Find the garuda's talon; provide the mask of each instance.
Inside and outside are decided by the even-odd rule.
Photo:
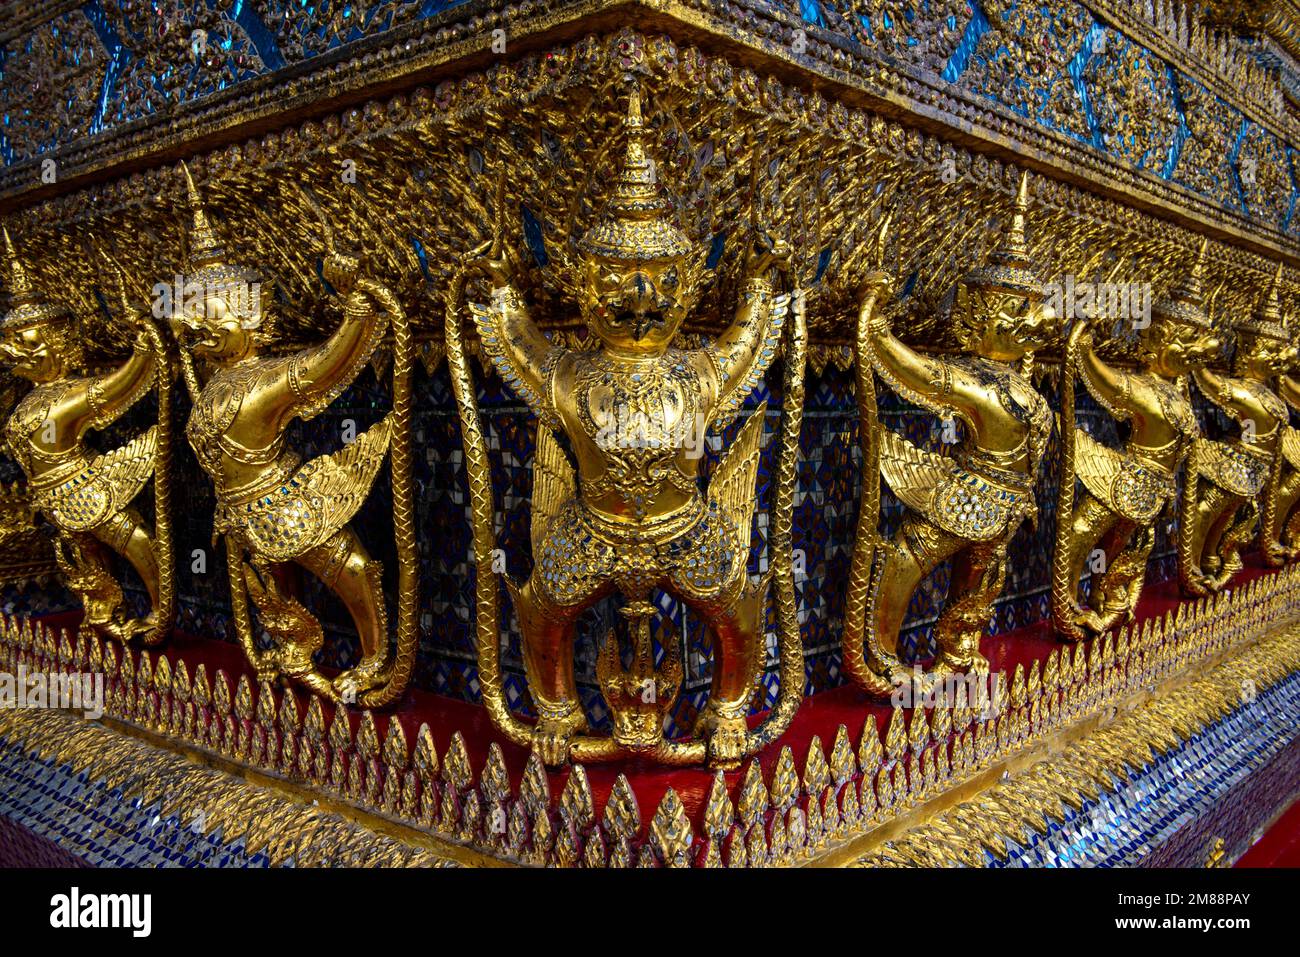
[[[734,717],[718,716],[707,735],[709,766],[727,771],[738,767],[745,754],[745,749],[748,732],[748,724],[744,717]]]
[[[357,667],[347,670],[334,679],[332,685],[341,699],[346,700],[348,695],[355,700],[356,696],[386,683],[392,671],[392,661],[386,656],[377,656],[362,661]]]
[[[559,718],[540,718],[534,727],[532,734],[531,745],[547,767],[558,767],[568,763],[570,745],[574,736],[587,731],[587,723],[584,715],[580,712],[575,712],[567,716]]]

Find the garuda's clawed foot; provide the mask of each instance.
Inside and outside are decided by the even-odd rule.
[[[531,741],[532,747],[547,767],[558,767],[568,762],[570,744],[573,737],[588,730],[587,720],[579,708],[575,708],[571,711],[557,717],[540,717],[534,727]]]
[[[709,766],[716,769],[731,770],[738,767],[745,753],[746,738],[749,730],[746,715],[747,708],[743,702],[740,706],[725,707],[710,700],[697,719],[695,727],[696,733],[707,740]]]
[[[1184,591],[1191,597],[1205,597],[1212,591],[1214,583],[1213,579],[1198,569],[1188,575],[1184,584]]]
[[[128,618],[118,615],[114,615],[113,619],[105,623],[101,626],[106,633],[117,641],[125,644],[136,638],[146,635],[155,630],[157,623],[156,614],[152,613],[140,618]]]
[[[1271,568],[1280,568],[1294,557],[1294,551],[1277,542],[1273,542],[1268,545],[1264,552],[1264,559],[1266,564]]]
[[[333,680],[332,686],[336,695],[347,703],[355,703],[358,695],[387,683],[392,672],[392,661],[386,656],[376,656],[363,659],[359,665],[342,673]]]
[[[972,643],[963,642],[951,648],[943,648],[927,674],[931,681],[939,682],[950,676],[963,673],[984,676],[988,675],[990,670],[988,660],[976,648]]]
[[[1085,609],[1073,618],[1074,623],[1090,635],[1100,635],[1116,626],[1123,615],[1123,611],[1111,611],[1103,615],[1091,609]]]

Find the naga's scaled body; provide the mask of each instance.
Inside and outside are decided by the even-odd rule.
[[[667,221],[644,150],[638,93],[632,93],[626,159],[604,217],[581,240],[585,268],[582,314],[601,346],[591,352],[553,346],[531,320],[505,261],[491,259],[479,267],[494,281],[493,303],[471,306],[484,349],[508,384],[527,401],[540,420],[532,502],[533,572],[522,586],[508,581],[521,629],[530,690],[539,714],[532,742],[548,764],[567,760],[570,739],[588,730],[572,668],[575,623],[587,608],[616,591],[623,594],[642,662],[650,655],[651,591],[660,588],[684,602],[714,633],[714,668],[710,700],[698,723],[714,764],[735,764],[744,747],[750,698],[763,662],[766,581],[751,585],[747,572],[764,407],[751,417],[712,476],[706,493],[700,487],[705,429],[730,418],[763,375],[778,349],[788,304],[765,277],[775,258],[770,252],[751,258],[734,322],[713,344],[691,351],[672,344],[695,299],[696,271],[687,239]],[[662,741],[663,715],[675,696],[681,669],[670,649],[665,668],[628,674],[621,669],[616,636],[608,636],[600,661],[600,679],[613,715],[615,740],[628,750],[651,751]],[[556,434],[567,436],[577,471],[559,446]]]
[[[1192,373],[1200,391],[1240,428],[1238,439],[1229,441],[1197,440],[1192,454],[1180,532],[1180,579],[1186,592],[1199,596],[1221,590],[1244,565],[1240,552],[1256,534],[1257,521],[1265,553],[1277,561],[1279,557],[1274,537],[1281,444],[1288,417],[1285,403],[1272,390],[1269,383],[1294,364],[1296,353],[1278,319],[1277,290],[1272,288],[1257,316],[1234,324],[1237,340],[1233,375],[1225,375],[1205,367]]]
[[[360,372],[384,334],[388,317],[373,306],[386,292],[354,277],[356,262],[328,256],[325,276],[346,295],[343,322],[325,343],[289,355],[267,356],[259,350],[268,333],[252,274],[228,264],[187,171],[193,222],[190,238],[192,271],[186,279],[206,290],[199,306],[174,318],[180,335],[212,369],[204,382],[188,364],[185,371],[195,401],[186,433],[201,465],[214,482],[217,499],[214,533],[226,537],[236,622],[245,650],[264,678],[284,674],[328,696],[349,701],[387,681],[391,664],[380,568],[348,524],[370,490],[390,443],[391,419],[384,419],[338,452],[305,462],[286,444],[286,432],[293,419],[309,419],[324,410]],[[299,603],[279,590],[274,566],[292,562],[313,573],[335,593],[350,613],[360,638],[362,658],[357,666],[328,681],[311,659],[323,642],[321,626]],[[251,595],[262,614],[262,624],[277,640],[277,647],[265,652],[255,647],[246,596]]]
[[[1155,540],[1155,521],[1175,495],[1175,474],[1200,433],[1184,376],[1217,352],[1220,344],[1203,312],[1201,297],[1202,260],[1198,260],[1186,283],[1156,305],[1140,339],[1141,369],[1126,371],[1106,363],[1094,350],[1092,326],[1080,319],[1073,328],[1067,354],[1088,391],[1110,416],[1131,426],[1128,442],[1122,451],[1112,449],[1066,422],[1072,433],[1063,437],[1062,503],[1070,505],[1068,522],[1058,526],[1057,554],[1053,572],[1053,614],[1056,631],[1067,639],[1102,633],[1132,617],[1142,591],[1146,564]],[[1086,569],[1092,569],[1092,591],[1086,607],[1078,599],[1079,582]],[[1081,493],[1075,498],[1075,478],[1082,483]]]
[[[153,475],[158,437],[156,426],[111,452],[100,454],[86,444],[87,432],[107,428],[147,393],[162,357],[157,350],[158,340],[142,327],[129,360],[104,375],[84,377],[74,374],[83,359],[68,312],[45,303],[35,291],[5,231],[4,241],[11,268],[12,308],[2,321],[3,353],[16,374],[33,382],[35,387],[20,401],[4,427],[4,445],[26,473],[32,505],[59,531],[55,549],[70,588],[81,595],[85,610],[85,624],[123,641],[139,636],[159,641],[167,625],[159,623],[160,571],[152,530],[131,504]],[[108,569],[108,551],[124,556],[140,577],[151,601],[151,611],[141,619],[126,617],[121,587]]]
[[[1057,322],[1029,265],[1024,236],[1027,181],[1022,177],[1016,210],[1005,246],[987,265],[967,276],[956,307],[965,354],[950,358],[921,354],[892,335],[882,302],[888,280],[878,272],[869,278],[860,313],[857,349],[859,401],[872,404],[863,441],[893,493],[909,508],[892,542],[880,541],[874,524],[879,495],[872,476],[864,478],[865,529],[861,519],[849,590],[843,648],[848,669],[857,684],[873,694],[886,694],[910,678],[911,671],[899,658],[898,639],[911,597],[926,576],[945,560],[954,560],[949,599],[936,628],[938,655],[930,671],[935,675],[988,668],[978,646],[1005,580],[1008,545],[1023,520],[1037,511],[1032,487],[1053,426],[1050,408],[1021,370],[1021,361],[1052,339]],[[886,428],[875,426],[873,372],[901,396],[949,420],[959,419],[964,431],[950,456],[918,448]]]

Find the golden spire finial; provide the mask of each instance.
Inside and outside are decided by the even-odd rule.
[[[1281,322],[1280,290],[1283,264],[1279,262],[1263,299],[1261,307],[1261,319],[1265,321]]]
[[[1280,295],[1280,283],[1283,264],[1279,263],[1269,286],[1253,315],[1234,324],[1233,328],[1238,332],[1281,340],[1288,339],[1287,331],[1282,322]]]
[[[4,253],[8,260],[8,291],[10,295],[9,309],[0,325],[7,329],[25,327],[36,323],[67,320],[69,314],[63,306],[50,303],[36,290],[27,267],[20,257],[6,228],[2,228]]]
[[[4,251],[9,267],[9,292],[15,303],[21,300],[29,299],[33,294],[33,287],[25,265],[19,257],[6,226],[3,230]]]
[[[647,152],[639,86],[634,84],[630,91],[624,126],[627,136],[623,157],[610,198],[600,217],[579,242],[579,247],[588,253],[623,262],[660,261],[680,257],[691,251],[689,241],[667,218],[669,204],[659,195],[656,164]]]
[[[966,278],[967,285],[977,288],[1006,291],[1018,295],[1043,296],[1043,290],[1031,263],[1026,238],[1026,224],[1028,204],[1028,171],[1022,171],[1017,190],[1011,222],[1001,245],[991,255],[987,263],[973,270]]]
[[[191,224],[188,237],[189,243],[191,267],[198,267],[223,261],[225,250],[209,220],[202,197],[193,180],[187,165],[182,161],[181,166],[186,184],[187,200],[191,215]]]

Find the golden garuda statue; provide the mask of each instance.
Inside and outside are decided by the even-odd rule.
[[[1176,491],[1175,474],[1200,433],[1185,376],[1217,354],[1221,344],[1203,309],[1202,292],[1205,244],[1194,266],[1181,283],[1152,307],[1148,324],[1138,332],[1138,370],[1125,371],[1108,364],[1096,353],[1093,326],[1085,319],[1076,319],[1067,343],[1062,384],[1062,458],[1052,585],[1052,612],[1055,629],[1062,636],[1073,640],[1112,629],[1132,617],[1141,594],[1147,561],[1154,544],[1156,518],[1171,506]],[[1123,451],[1108,447],[1074,426],[1074,380],[1077,376],[1104,411],[1118,421],[1130,423],[1130,436]],[[1077,599],[1084,568],[1092,570],[1092,590],[1087,607]],[[1076,478],[1083,488],[1076,496]]]
[[[978,646],[1005,580],[1008,544],[1024,518],[1037,515],[1033,484],[1052,429],[1052,414],[1045,399],[1035,390],[1025,370],[1033,354],[1056,336],[1057,319],[1032,268],[1026,246],[1027,175],[1021,176],[1010,226],[1003,243],[986,264],[967,275],[957,290],[953,315],[963,353],[950,357],[921,354],[893,336],[886,306],[892,279],[883,271],[872,272],[865,280],[855,343],[861,438],[865,460],[861,508],[846,604],[842,659],[855,683],[873,695],[887,695],[915,673],[900,660],[896,646],[911,596],[927,575],[944,560],[954,560],[949,599],[936,627],[937,655],[929,676],[988,669]],[[878,423],[873,372],[904,398],[944,418],[955,449],[949,456],[919,448]],[[892,542],[883,541],[878,529],[880,475],[908,509]]]
[[[375,707],[390,702],[404,690],[414,660],[416,562],[413,536],[409,434],[411,340],[401,307],[387,287],[358,276],[358,260],[332,251],[324,259],[323,276],[344,299],[342,322],[324,343],[286,355],[264,354],[275,330],[257,274],[229,262],[188,170],[184,168],[191,218],[185,302],[173,311],[173,325],[184,346],[182,367],[194,403],[186,432],[199,462],[214,482],[217,498],[213,536],[225,536],[235,624],[241,644],[262,679],[292,678],[335,700]],[[395,411],[335,453],[304,462],[285,442],[291,421],[315,417],[348,387],[381,342],[391,318],[395,329]],[[283,563],[294,563],[318,577],[345,605],[358,631],[363,656],[356,666],[330,679],[311,660],[324,641],[321,624],[295,599],[283,590],[274,572]],[[399,621],[396,660],[391,656],[381,567],[348,524],[368,494],[391,443],[393,447],[394,517],[399,563]],[[269,651],[257,648],[248,600],[250,595],[275,643]],[[198,369],[189,352],[208,368]]]
[[[791,565],[790,526],[803,384],[804,338],[802,299],[779,295],[768,275],[787,253],[779,242],[750,252],[734,322],[712,343],[690,351],[674,344],[679,329],[698,301],[704,256],[670,220],[645,143],[639,90],[631,90],[625,126],[626,144],[611,195],[600,217],[578,242],[581,259],[579,309],[599,347],[581,352],[553,345],[535,324],[516,284],[516,267],[498,239],[473,269],[493,284],[491,304],[470,306],[484,353],[538,417],[531,523],[533,570],[524,584],[506,581],[521,629],[526,672],[538,718],[531,727],[509,712],[501,696],[497,583],[488,572],[494,539],[486,457],[458,321],[459,287],[449,298],[447,342],[470,473],[477,567],[477,639],[484,700],[496,724],[515,741],[533,746],[546,763],[604,760],[632,753],[675,764],[704,761],[731,768],[782,732],[802,696],[803,678]],[[751,731],[745,718],[764,663],[768,577],[752,583],[747,573],[765,407],[755,410],[702,490],[702,451],[706,428],[732,419],[780,350],[784,331],[786,353],[780,450],[770,545],[777,592],[782,695],[766,721]],[[676,647],[665,646],[664,664],[656,670],[650,628],[656,588],[673,595],[704,621],[714,634],[711,694],[691,740],[666,741],[663,721],[677,695],[682,670]],[[597,675],[613,719],[612,738],[590,735],[574,678],[574,625],[585,610],[615,592],[622,594],[634,652],[630,671],[623,668],[617,635],[606,636]],[[577,466],[561,447],[561,434]]]
[[[0,325],[0,347],[13,372],[34,384],[4,424],[4,447],[26,473],[31,504],[57,529],[56,556],[70,588],[83,598],[83,625],[124,642],[136,638],[150,645],[160,642],[169,630],[174,609],[174,587],[170,540],[169,487],[170,366],[162,333],[146,316],[140,316],[131,357],[119,367],[98,376],[78,376],[85,360],[78,331],[67,308],[49,303],[38,293],[6,230],[2,235],[9,264],[10,309]],[[100,454],[86,444],[87,432],[111,426],[158,382],[160,423],[115,450]],[[121,584],[110,569],[111,552],[124,557],[136,572],[150,598],[150,611],[141,618],[130,617],[124,607]],[[155,481],[157,535],[131,504],[152,477]],[[121,321],[133,322],[131,314],[125,312]]]
[[[1266,563],[1277,568],[1300,555],[1300,475],[1300,431],[1289,425],[1289,413],[1284,423],[1279,447],[1280,453],[1276,466],[1272,507],[1266,513],[1267,521],[1261,523],[1259,544]],[[1294,326],[1290,330],[1298,361],[1279,376],[1276,383],[1277,393],[1290,409],[1300,410],[1300,380],[1295,376],[1300,360],[1300,342],[1296,338],[1298,330]],[[1282,319],[1279,298],[1282,268],[1279,263],[1261,311],[1286,327],[1287,323]]]
[[[1239,426],[1238,439],[1229,441],[1196,440],[1188,462],[1188,476],[1183,500],[1179,547],[1180,582],[1188,594],[1200,596],[1221,590],[1244,565],[1240,551],[1255,537],[1257,520],[1265,530],[1275,528],[1277,476],[1282,433],[1288,419],[1286,405],[1271,388],[1271,382],[1294,364],[1296,353],[1280,320],[1276,289],[1269,290],[1256,314],[1234,324],[1236,347],[1232,376],[1202,366],[1192,373],[1200,392]]]

